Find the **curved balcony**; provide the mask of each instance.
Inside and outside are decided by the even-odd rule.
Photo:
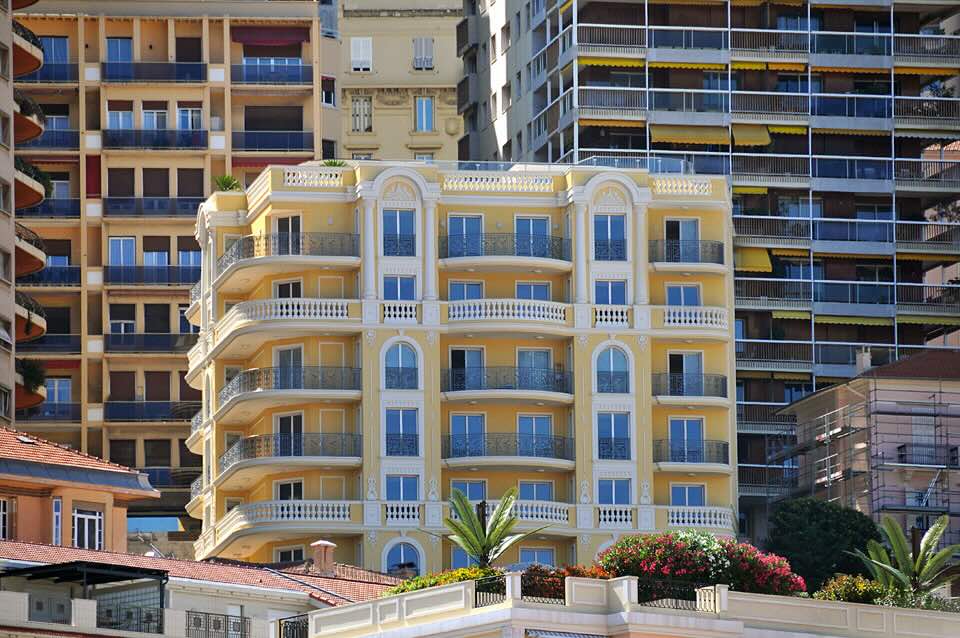
[[[216,262],[216,284],[224,293],[247,293],[265,276],[323,267],[342,268],[355,268],[360,266],[359,236],[355,234],[327,233],[273,233],[262,235],[251,235],[243,237],[232,244]],[[242,270],[244,275],[235,277]]]
[[[15,276],[19,278],[36,273],[44,269],[46,258],[46,247],[44,242],[38,234],[16,221],[15,226]]]
[[[300,367],[274,367],[249,369],[237,374],[218,394],[218,409],[214,419],[225,424],[236,424],[252,419],[264,409],[300,402],[321,401],[355,401],[361,398],[361,368],[304,366]]]
[[[247,301],[236,304],[217,323],[213,332],[213,348],[209,356],[227,356],[241,355],[264,341],[268,336],[290,338],[315,334],[319,331],[335,334],[358,333],[360,318],[360,302],[346,299],[300,298],[277,298]]]
[[[32,408],[44,402],[48,396],[44,382],[45,372],[43,365],[37,361],[29,359],[15,359],[15,409],[20,410]]]
[[[443,369],[441,373],[441,390],[445,395],[445,400],[478,400],[546,402],[564,404],[572,403],[573,381],[571,373],[553,368],[511,367],[486,367]]]
[[[654,440],[653,445],[653,460],[657,465],[657,469],[663,471],[690,471],[689,465],[697,465],[693,470],[698,472],[713,471],[728,472],[732,471],[729,462],[729,443],[725,441],[711,440],[680,442],[668,440]]]
[[[540,334],[544,332],[565,332],[566,328],[572,327],[572,315],[569,304],[557,302],[523,299],[477,299],[473,300],[451,301],[447,303],[447,321],[451,332],[463,330],[481,334],[487,331],[496,332],[507,331],[532,331]]]
[[[711,272],[721,273],[725,272],[724,246],[722,241],[706,240],[651,240],[649,244],[649,261],[655,270],[678,271]]]
[[[519,268],[532,270],[536,272],[564,272],[572,269],[570,240],[561,237],[508,233],[484,233],[479,235],[439,236],[439,267],[452,270],[507,271]]]
[[[658,402],[681,405],[687,403],[712,403],[727,404],[727,376],[718,374],[680,373],[655,373],[652,377],[652,392]]]
[[[42,44],[39,38],[30,30],[14,19],[12,23],[13,43],[13,77],[18,77],[35,72],[43,65],[44,56]]]
[[[442,447],[441,454],[447,467],[482,467],[507,469],[521,466],[526,467],[568,470],[575,467],[575,440],[570,437],[512,433],[511,432],[461,435],[443,435],[441,442]]]
[[[37,3],[40,0],[12,0],[11,6],[14,11],[18,11],[24,9]]]
[[[290,434],[274,433],[243,438],[238,441],[219,458],[218,465],[220,473],[216,480],[219,489],[250,489],[269,474],[313,467],[360,467],[362,460],[362,438],[360,434],[342,433],[312,433]]]
[[[36,206],[44,200],[50,183],[49,177],[45,173],[17,155],[14,160],[15,176],[14,205],[16,209],[27,208]]]
[[[18,89],[14,89],[15,110],[14,115],[14,142],[18,146],[41,136],[44,132],[45,118],[43,111],[33,98]]]
[[[16,317],[15,338],[18,343],[39,339],[46,333],[47,327],[45,310],[42,305],[32,297],[16,289],[15,294],[15,311]]]

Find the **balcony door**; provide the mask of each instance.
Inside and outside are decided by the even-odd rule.
[[[135,238],[131,237],[109,237],[108,253],[109,265],[114,266],[132,266],[136,264],[136,251]]]
[[[550,301],[550,286],[549,282],[516,282],[516,298],[525,300]]]
[[[597,214],[594,218],[594,249],[595,259],[605,261],[621,261],[626,259],[626,233],[625,216],[621,215]]]
[[[301,237],[301,220],[300,216],[290,216],[276,218],[275,227],[276,236],[275,243],[276,254],[281,255],[297,255],[302,254]]]
[[[483,254],[482,217],[478,216],[453,215],[448,218],[448,248],[447,257],[453,257],[478,256]]]
[[[274,448],[275,452],[278,456],[303,456],[303,413],[297,413],[277,416],[274,427],[275,429],[275,444]]]
[[[451,457],[467,457],[482,456],[486,454],[485,423],[485,416],[481,414],[453,414],[451,418],[450,430],[451,434]]]
[[[552,377],[552,351],[544,349],[536,350],[518,350],[517,355],[517,389],[524,389],[548,391],[553,390]]]
[[[552,425],[552,417],[548,415],[521,415],[518,419],[518,456],[553,458],[551,442],[553,438]]]
[[[669,424],[669,433],[670,461],[696,463],[703,462],[704,440],[704,427],[703,420],[698,418],[671,418]]]
[[[458,390],[483,389],[484,372],[483,349],[454,348],[450,352],[450,389],[454,391]]]
[[[691,262],[695,263],[700,261],[699,232],[699,219],[677,219],[665,221],[665,249],[667,261]]]
[[[698,396],[703,395],[703,355],[699,352],[687,352],[685,353],[670,353],[668,356],[669,372],[670,394]]]
[[[519,217],[515,219],[516,251],[517,256],[549,257],[548,244],[548,238],[550,234],[550,219],[543,217]]]
[[[45,380],[45,386],[47,393],[46,403],[53,404],[63,404],[71,402],[71,398],[72,382],[70,378],[57,378],[47,377]]]
[[[274,351],[274,389],[302,389],[304,384],[303,365],[303,353],[301,345],[293,347],[279,348]]]
[[[280,282],[274,283],[274,297],[278,299],[289,299],[302,297],[302,283],[299,279],[295,281]]]

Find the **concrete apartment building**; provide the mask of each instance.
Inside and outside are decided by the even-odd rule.
[[[891,515],[907,529],[926,530],[941,515],[950,514],[950,524],[941,545],[960,543],[960,491],[956,482],[960,474],[960,352],[933,351],[873,368],[864,354],[866,370],[849,381],[826,389],[798,401],[785,410],[797,419],[797,442],[772,458],[774,465],[789,460],[797,487],[789,495],[806,495],[827,499],[860,510],[880,521],[882,516]]]
[[[197,231],[203,254],[200,293],[186,313],[200,328],[200,341],[190,350],[187,383],[203,390],[203,408],[186,445],[205,462],[186,511],[204,522],[195,555],[267,562],[303,559],[311,538],[335,541],[339,560],[390,573],[413,574],[466,565],[464,552],[422,530],[442,534],[451,490],[460,489],[472,500],[494,502],[511,486],[521,491],[516,510],[522,529],[549,523],[549,529],[507,552],[506,563],[564,564],[587,561],[620,534],[691,526],[729,536],[735,533],[735,476],[731,236],[728,189],[722,177],[648,174],[645,170],[539,165],[498,165],[466,169],[455,163],[350,162],[343,168],[315,164],[270,167],[243,193],[215,193],[202,205]],[[702,240],[682,244],[664,237],[673,223],[698,227]],[[609,237],[607,228],[626,228],[620,240]]]
[[[955,92],[960,54],[956,2],[844,2],[708,1],[692,3],[577,0],[466,0],[457,45],[466,72],[458,88],[458,106],[466,119],[459,157],[482,160],[564,161],[729,175],[732,186],[735,235],[738,440],[740,532],[763,540],[768,499],[791,487],[778,484],[789,468],[766,468],[766,457],[793,437],[793,421],[774,412],[794,400],[855,375],[856,353],[866,347],[877,365],[935,347],[956,348],[960,292],[956,282],[960,229],[944,211],[956,206],[960,189],[960,163],[946,148],[960,137],[960,99]],[[697,240],[693,230],[676,229],[673,240]]]
[[[214,189],[214,178],[227,174],[248,185],[267,164],[289,164],[344,155],[350,117],[345,105],[347,77],[373,96],[374,127],[365,150],[374,154],[401,152],[410,160],[418,148],[451,158],[459,131],[444,128],[456,111],[449,98],[460,64],[453,54],[453,27],[460,11],[424,17],[401,2],[386,18],[354,20],[347,8],[329,0],[120,2],[111,0],[40,0],[20,18],[41,42],[47,61],[38,71],[18,79],[18,88],[41,105],[48,121],[43,135],[18,149],[18,154],[43,169],[53,182],[49,198],[20,214],[42,238],[48,249],[44,271],[17,279],[17,289],[32,295],[46,312],[46,334],[21,348],[22,355],[47,366],[46,404],[17,413],[18,427],[81,450],[146,472],[163,497],[131,508],[131,515],[184,516],[190,482],[199,474],[202,460],[185,446],[191,417],[199,410],[200,393],[185,382],[187,350],[196,342],[196,330],[182,317],[200,275],[200,248],[193,235],[198,206]],[[356,38],[375,36],[395,19],[405,25],[393,51],[376,47],[374,65],[362,72],[342,69],[349,43],[339,31],[348,26]],[[420,89],[433,100],[421,108],[420,131],[413,102]],[[416,68],[414,38],[431,39],[424,47]],[[401,92],[407,96],[407,106],[381,104]],[[347,3],[363,16],[366,2]]]

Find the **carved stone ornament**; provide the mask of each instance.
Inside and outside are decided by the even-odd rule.
[[[407,89],[399,88],[385,88],[377,91],[376,95],[377,101],[380,105],[387,106],[401,106],[407,103],[409,99],[409,93]]]
[[[580,486],[580,502],[584,504],[590,504],[589,486],[589,482],[586,480],[582,480]]]
[[[646,350],[648,340],[646,335],[638,335],[637,339],[639,346],[642,351]]]
[[[590,539],[590,535],[588,534],[581,534],[579,538],[580,544],[582,545],[586,545],[589,543]]]
[[[367,484],[367,500],[377,500],[376,481],[375,477],[368,477]]]
[[[438,491],[438,483],[436,477],[430,477],[429,484],[428,495],[427,497],[429,501],[435,501],[439,500]]]
[[[626,207],[626,201],[618,189],[612,188],[607,188],[600,192],[600,193],[596,200],[595,205],[597,207],[622,209]]]
[[[368,330],[365,334],[366,339],[369,345],[373,345],[376,339],[376,330]]]
[[[398,181],[390,184],[383,194],[381,198],[384,201],[401,201],[406,202],[415,201],[416,198],[413,191],[410,186],[402,182]]]
[[[437,342],[437,336],[438,336],[436,331],[428,331],[426,335],[426,340],[428,344],[433,345]]]
[[[649,481],[645,480],[641,482],[641,488],[640,503],[646,505],[651,504],[650,485]]]
[[[586,346],[588,342],[588,337],[586,334],[582,334],[578,336],[578,341],[581,347],[582,346]]]
[[[376,530],[370,530],[367,535],[369,543],[376,543],[377,538],[377,534]]]

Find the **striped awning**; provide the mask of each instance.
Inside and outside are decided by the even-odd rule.
[[[648,65],[652,68],[685,69],[710,70],[726,70],[725,64],[700,62],[677,62],[661,61],[659,62],[652,62]]]
[[[807,135],[807,126],[772,125],[767,127],[770,133],[786,134],[803,135]]]
[[[809,374],[790,372],[775,372],[772,378],[779,380],[809,380]]]
[[[786,310],[774,310],[772,313],[772,318],[777,319],[783,319],[798,320],[809,319],[812,314],[808,311]]]
[[[732,190],[733,194],[754,195],[764,195],[768,194],[768,187],[742,186],[734,186]]]
[[[767,249],[760,247],[737,247],[734,252],[735,264],[735,269],[748,272],[772,272],[772,264]]]
[[[894,74],[911,75],[955,75],[960,71],[957,67],[951,68],[914,67],[894,67]]]
[[[652,142],[676,143],[681,144],[729,144],[729,129],[724,126],[703,126],[665,125],[651,125],[650,136]]]
[[[803,249],[777,248],[771,249],[772,255],[779,256],[799,256],[804,257],[808,255],[808,250]]]
[[[898,252],[896,256],[898,260],[915,261],[953,261],[954,259],[947,256],[948,255],[936,254],[910,253],[900,253]]]
[[[771,140],[767,126],[755,124],[733,124],[732,129],[734,145],[739,146],[766,146],[770,144]]]
[[[594,119],[579,119],[577,123],[581,126],[598,126],[613,127],[636,128],[645,128],[646,124],[644,121],[620,120]]]
[[[876,129],[877,130],[854,129],[816,128],[813,132],[817,134],[834,135],[851,135],[874,136],[887,136],[892,134],[892,131]]]
[[[643,67],[646,63],[641,59],[633,59],[609,57],[578,57],[577,62],[582,65],[589,66],[629,67]]]
[[[853,73],[876,74],[884,74],[888,72],[884,70],[876,68],[843,67],[842,67],[813,67],[812,72],[841,73]]]
[[[827,315],[817,315],[814,320],[818,323],[836,325],[854,325],[877,326],[893,326],[893,318],[875,317],[845,316]]]
[[[897,323],[934,325],[946,325],[953,326],[960,325],[960,317],[954,316],[940,316],[934,317],[930,316],[910,315],[898,315],[896,318]]]
[[[769,70],[787,71],[796,71],[801,72],[806,70],[806,65],[802,63],[774,62],[771,62],[767,64]]]
[[[745,70],[767,70],[767,64],[763,62],[741,61],[736,61],[731,64],[732,69]]]

